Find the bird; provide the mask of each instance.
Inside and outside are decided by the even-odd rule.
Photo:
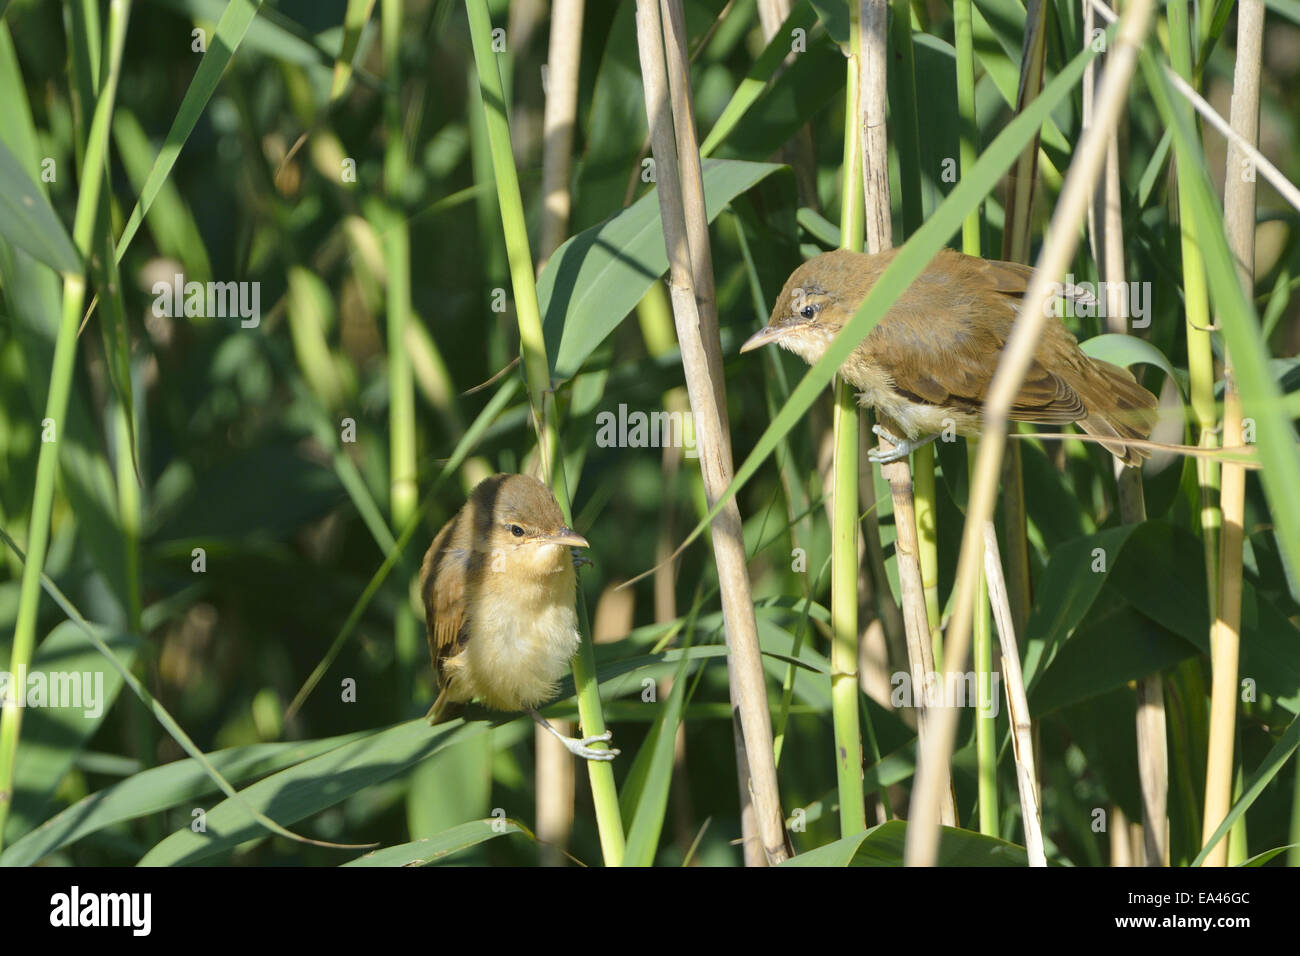
[[[592,745],[611,740],[611,732],[579,739],[560,734],[535,708],[552,698],[580,643],[575,606],[577,583],[573,548],[589,548],[588,541],[569,527],[554,496],[544,483],[526,474],[495,474],[478,483],[460,510],[437,533],[423,559],[420,574],[420,592],[425,611],[428,643],[439,693],[427,716],[431,725],[445,719],[447,706],[476,699],[494,710],[527,713],[577,757],[607,762],[619,754],[618,749],[597,749]]]
[[[983,403],[1034,269],[1022,264],[984,259],[945,248],[935,257],[841,365],[838,373],[859,392],[860,399],[905,433],[901,439],[880,423],[873,430],[896,447],[891,450],[874,449],[867,457],[881,463],[901,459],[951,427],[959,435],[974,436],[980,433]],[[1027,374],[1008,413],[1011,420],[1054,425],[1076,423],[1126,466],[1139,465],[1149,452],[1126,441],[1147,439],[1155,423],[1157,399],[1125,369],[1087,356],[1059,320],[1046,323]],[[774,343],[813,364],[820,359],[898,252],[897,248],[873,255],[842,249],[817,255],[797,268],[786,282],[766,326],[742,344],[741,353]],[[1065,286],[1062,296],[1086,301],[1091,295],[1079,286]]]

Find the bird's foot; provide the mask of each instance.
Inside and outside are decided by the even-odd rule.
[[[536,723],[550,733],[574,755],[588,760],[611,761],[621,752],[617,749],[596,750],[589,745],[596,743],[607,742],[612,739],[612,731],[606,731],[600,735],[589,736],[581,739],[570,737],[559,732],[533,708],[529,707],[526,711]]]
[[[890,450],[883,450],[878,446],[868,451],[868,459],[878,464],[885,464],[901,460],[907,457],[914,451],[933,441],[939,437],[938,433],[919,440],[900,438],[890,432],[880,424],[874,424],[872,430],[875,434],[895,447]]]
[[[585,566],[594,566],[594,562],[588,557],[581,555],[573,551],[572,556],[573,563],[575,570]]]
[[[594,749],[589,745],[601,742],[609,742],[612,738],[612,731],[606,731],[604,733],[579,739],[570,737],[560,737],[561,741],[568,750],[574,755],[588,760],[607,761],[612,760],[622,752],[616,748],[601,750]]]

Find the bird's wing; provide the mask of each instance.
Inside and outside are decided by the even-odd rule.
[[[439,532],[425,555],[421,571],[421,595],[426,615],[427,637],[435,675],[440,689],[443,685],[442,667],[445,660],[457,653],[466,635],[465,588],[473,555],[464,549],[449,547],[454,519]]]
[[[928,269],[904,294],[864,342],[875,361],[890,370],[895,390],[914,400],[937,406],[978,411],[983,402],[1032,270],[1019,264],[975,259],[952,253],[956,260],[944,270]],[[1064,349],[1070,357],[1078,344],[1059,321],[1052,320],[1046,327],[1029,370],[1013,402],[1010,419],[1064,425],[1085,415],[1084,405],[1074,389],[1039,361]],[[990,298],[1005,300],[1006,310],[988,309]]]

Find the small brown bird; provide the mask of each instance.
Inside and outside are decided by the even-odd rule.
[[[526,712],[577,756],[592,760],[611,760],[620,752],[615,749],[594,749],[590,745],[611,740],[611,732],[579,740],[562,735],[537,713],[536,707],[552,698],[579,645],[576,610],[576,573],[572,548],[588,548],[588,541],[566,526],[559,505],[549,489],[535,478],[520,474],[497,474],[479,482],[460,511],[439,530],[425,556],[421,571],[421,593],[426,612],[427,634],[439,694],[428,716],[431,724],[439,722],[447,705],[477,698],[493,710]]]
[[[899,440],[878,424],[874,430],[897,446],[892,452],[871,451],[869,458],[879,462],[898,460],[937,436],[950,424],[959,435],[979,435],[983,403],[1033,270],[1021,264],[986,260],[944,248],[843,363],[838,372],[860,392],[859,401],[874,408],[904,431],[907,441]],[[1137,465],[1149,453],[1121,439],[1147,439],[1154,424],[1157,401],[1126,369],[1088,357],[1061,323],[1053,320],[1046,324],[1031,365],[1010,410],[1011,420],[1060,425],[1075,422],[1088,434],[1122,441],[1102,441],[1103,446],[1126,465]],[[896,249],[873,255],[838,249],[815,257],[797,268],[786,282],[766,327],[742,344],[741,353],[774,342],[812,364],[819,360],[897,253]],[[1069,286],[1062,295],[1082,300],[1090,294]]]

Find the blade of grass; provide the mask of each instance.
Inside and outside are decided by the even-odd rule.
[[[215,32],[186,92],[162,147],[146,179],[136,204],[117,242],[116,255],[120,263],[142,222],[169,176],[181,151],[206,107],[222,76],[238,49],[249,27],[262,5],[263,0],[231,0],[223,11]]]
[[[246,804],[233,787],[219,772],[170,714],[120,662],[77,609],[50,578],[42,572],[40,584],[61,609],[79,628],[121,676],[124,681],[164,727],[180,747],[201,765],[218,787],[246,813],[257,825],[288,839],[317,846],[336,848],[356,848],[363,845],[347,845],[314,840],[295,834]],[[0,528],[0,537],[24,562],[24,573],[29,565],[27,558],[8,534]],[[25,675],[22,686],[26,686]]]
[[[34,647],[41,579],[48,548],[59,449],[58,430],[65,427],[76,354],[77,331],[86,287],[85,277],[79,272],[65,274],[61,316],[44,417],[55,430],[56,441],[43,441],[39,452],[28,539],[29,558],[25,560],[9,668],[16,687],[26,687],[27,672]],[[107,150],[108,133],[120,70],[130,5],[128,0],[115,0],[110,6],[107,36],[108,66],[88,137],[72,239],[85,258],[96,240],[95,230]],[[12,781],[23,712],[11,695],[0,713],[0,850],[12,796]]]
[[[1204,846],[1192,861],[1191,866],[1203,866],[1218,843],[1239,818],[1243,816],[1267,786],[1285,766],[1300,744],[1300,716],[1291,722],[1252,775],[1241,796],[1207,839]]]
[[[354,59],[362,32],[370,18],[376,0],[349,0],[344,16],[343,39],[338,58],[335,62],[330,93],[330,101],[339,99],[345,92],[352,76]]]
[[[44,822],[40,827],[13,843],[0,856],[0,866],[29,866],[86,836],[119,823],[159,813],[187,802],[201,799],[220,790],[197,759],[187,758],[135,773],[118,783],[88,795]],[[219,751],[208,755],[210,763],[229,781],[236,783],[286,768],[371,734],[365,731],[314,741],[258,744]]]
[[[629,821],[624,866],[652,866],[667,811],[669,789],[673,775],[675,741],[687,695],[687,665],[690,659],[683,654],[674,677],[672,688],[635,761],[624,786],[624,796],[631,792],[634,780],[639,780],[637,796],[624,810]]]
[[[460,824],[431,837],[399,845],[384,847],[342,864],[347,867],[400,867],[435,864],[460,851],[504,835],[519,833],[536,843],[537,839],[533,833],[513,819],[492,817]]]
[[[762,95],[790,53],[792,31],[799,29],[808,34],[814,27],[816,16],[806,0],[801,0],[793,9],[762,52],[756,59],[724,108],[700,147],[700,156],[710,157],[736,127],[747,112]]]
[[[0,140],[0,234],[7,240],[64,275],[81,272],[82,260],[45,195],[36,185],[17,159]]]

